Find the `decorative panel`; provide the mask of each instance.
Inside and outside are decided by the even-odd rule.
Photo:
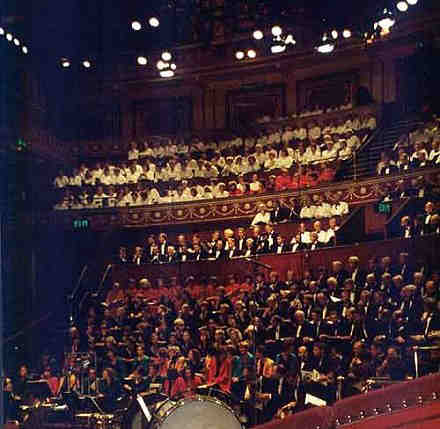
[[[344,73],[340,73],[299,81],[297,85],[298,101],[297,105],[300,110],[317,106],[325,107],[353,103],[359,80],[359,71],[351,71]]]
[[[285,115],[285,85],[266,85],[257,83],[253,85],[249,85],[238,90],[228,91],[226,97],[226,109],[227,119],[229,127],[235,129],[247,124],[255,123],[257,119],[267,115],[274,117],[280,117]]]
[[[172,134],[183,133],[192,129],[192,97],[170,97],[168,98],[151,98],[133,102],[133,129],[132,131],[133,137],[140,138],[144,136],[155,134]]]

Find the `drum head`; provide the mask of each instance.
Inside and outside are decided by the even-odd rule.
[[[196,397],[194,398],[184,399],[178,402],[161,421],[160,429],[241,429],[241,425],[234,413],[228,406],[216,399],[203,397]]]

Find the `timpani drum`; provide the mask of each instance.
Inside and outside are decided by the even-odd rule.
[[[149,423],[139,406],[124,426],[124,429],[204,429],[208,428],[213,429],[243,429],[240,421],[231,407],[215,397],[197,395],[182,399],[176,402],[169,399],[157,405],[156,409],[153,414]]]

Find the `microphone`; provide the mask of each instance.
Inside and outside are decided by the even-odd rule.
[[[250,262],[260,266],[264,267],[265,269],[272,270],[272,268],[271,266],[258,261],[248,257],[244,259],[248,262]]]

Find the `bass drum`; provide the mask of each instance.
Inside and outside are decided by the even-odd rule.
[[[151,422],[149,424],[139,406],[136,411],[131,413],[130,418],[125,422],[124,429],[204,429],[208,428],[213,429],[242,429],[242,426],[233,410],[227,405],[221,401],[213,397],[198,395],[182,399],[177,402],[168,400],[158,405],[152,416]]]

